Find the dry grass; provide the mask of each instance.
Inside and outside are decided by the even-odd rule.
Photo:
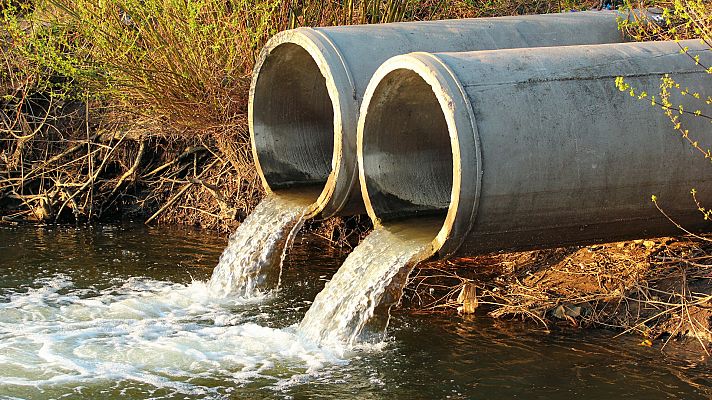
[[[463,303],[475,304],[476,313],[484,313],[492,317],[530,319],[547,328],[560,324],[582,327],[601,327],[642,334],[646,340],[660,342],[662,347],[672,338],[691,337],[697,339],[705,352],[712,335],[712,244],[706,240],[692,237],[679,239],[667,238],[614,243],[580,248],[577,247],[493,255],[425,264],[416,268],[411,277],[406,293],[406,304],[420,312],[463,311]],[[476,296],[463,296],[463,290]]]

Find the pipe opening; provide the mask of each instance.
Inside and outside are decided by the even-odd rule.
[[[332,159],[334,144],[334,108],[328,92],[326,80],[312,56],[301,46],[291,43],[283,43],[274,48],[266,58],[259,71],[253,94],[253,136],[258,160],[264,179],[271,189],[277,193],[294,189],[310,193],[312,203],[316,201],[332,169]]]
[[[448,125],[442,107],[431,86],[415,71],[408,69],[395,69],[382,78],[374,91],[363,120],[362,163],[368,197],[373,212],[383,226],[399,225],[402,219],[418,216],[429,216],[428,220],[418,218],[418,223],[430,225],[433,236],[443,227],[451,200],[453,185],[453,155]]]

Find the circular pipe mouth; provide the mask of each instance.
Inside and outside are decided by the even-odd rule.
[[[369,84],[362,105],[358,127],[357,146],[359,173],[362,193],[368,214],[378,227],[401,229],[405,223],[431,235],[432,252],[445,257],[455,252],[473,225],[478,203],[481,175],[479,144],[472,108],[460,83],[450,69],[436,56],[424,52],[391,58],[377,70]]]
[[[344,68],[338,51],[328,39],[317,31],[308,27],[278,33],[267,43],[257,61],[250,92],[248,114],[253,156],[265,190],[269,193],[299,198],[311,206],[307,214],[312,217],[330,207],[326,213],[332,214],[339,210],[345,199],[333,197],[336,190],[356,183],[355,160],[352,176],[346,184],[338,182],[342,167],[342,119],[350,117],[348,104],[344,102],[342,92],[353,92],[349,74]]]

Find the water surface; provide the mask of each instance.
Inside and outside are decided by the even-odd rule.
[[[699,399],[712,397],[712,372],[710,363],[694,353],[661,354],[658,349],[638,346],[638,337],[613,338],[614,334],[606,331],[543,333],[530,324],[493,321],[487,318],[468,318],[395,312],[385,342],[342,355],[317,346],[296,334],[296,328],[317,294],[346,257],[312,237],[299,237],[286,260],[280,292],[255,298],[215,297],[206,284],[226,243],[224,239],[191,230],[108,225],[93,227],[0,227],[0,398],[310,398],[371,399],[456,398],[597,399],[604,398]]]

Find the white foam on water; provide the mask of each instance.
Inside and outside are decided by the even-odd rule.
[[[299,337],[293,328],[277,329],[260,325],[238,308],[261,302],[265,298],[226,298],[214,295],[206,282],[196,282],[186,285],[143,279],[130,279],[126,283],[86,298],[85,291],[73,288],[71,280],[64,276],[58,276],[41,282],[42,287],[9,295],[9,301],[0,303],[0,392],[18,393],[23,388],[79,387],[95,385],[104,382],[135,382],[185,395],[207,395],[220,389],[193,382],[198,378],[238,386],[259,378],[268,380],[278,387],[287,386],[292,376],[302,376],[316,373],[325,366],[347,362],[335,354]]]
[[[238,296],[247,297],[256,295],[279,287],[282,265],[287,248],[291,245],[294,236],[303,224],[304,215],[311,201],[302,197],[294,196],[289,197],[273,195],[267,195],[231,236],[227,246],[224,250],[209,282],[210,289],[213,294],[223,296]]]
[[[344,354],[356,348],[363,349],[370,341],[364,339],[367,334],[375,335],[375,344],[382,340],[390,317],[390,307],[400,301],[402,291],[412,267],[432,254],[431,242],[433,235],[429,231],[416,226],[405,224],[388,228],[378,227],[362,241],[346,259],[343,264],[317,296],[298,327],[299,336],[327,348],[331,348],[339,354]]]
[[[241,386],[260,379],[261,386],[279,390],[303,383],[322,373],[325,366],[347,363],[350,350],[377,351],[383,348],[382,335],[375,343],[361,340],[368,324],[383,320],[381,311],[385,310],[385,321],[375,331],[383,333],[387,325],[389,308],[399,300],[411,266],[430,255],[430,235],[405,224],[403,229],[377,228],[354,251],[316,299],[299,325],[281,329],[259,325],[260,316],[245,310],[265,301],[278,286],[285,251],[301,225],[308,206],[304,199],[268,196],[232,236],[210,280],[187,285],[136,278],[98,293],[74,287],[70,278],[61,275],[36,281],[39,286],[22,293],[5,294],[0,306],[0,392],[23,393],[20,388],[43,389],[50,387],[79,389],[109,382],[123,389],[122,383],[136,383],[178,394],[203,396],[230,393],[229,385]]]

